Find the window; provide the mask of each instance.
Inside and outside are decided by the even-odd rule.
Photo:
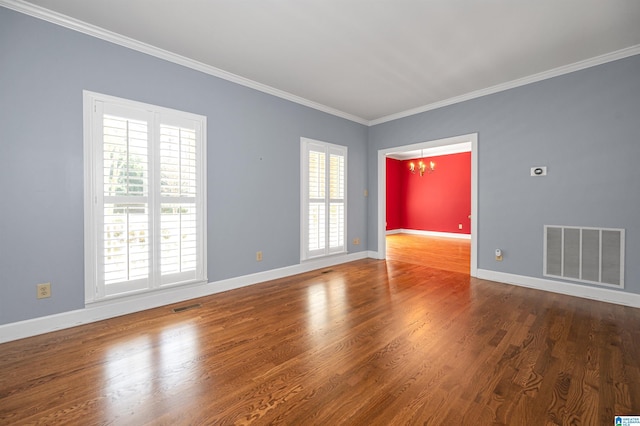
[[[115,296],[156,289],[166,286],[206,281],[205,164],[206,117],[84,91],[85,128],[85,240],[86,302],[92,302]]]
[[[303,260],[326,255],[346,252],[346,183],[347,147],[302,138],[301,162],[302,180],[302,218],[301,222],[302,250],[301,256]]]

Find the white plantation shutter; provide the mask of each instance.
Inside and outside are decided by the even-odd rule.
[[[345,157],[337,149],[330,149],[329,174],[330,178],[329,221],[329,252],[339,252],[344,251],[345,245],[345,183]]]
[[[206,123],[204,117],[92,93],[85,91],[85,177],[87,181],[85,200],[85,227],[86,301],[90,302],[138,291],[153,290],[161,286],[206,281],[205,250],[205,156],[204,135]]]
[[[101,289],[100,293],[105,296],[148,288],[151,262],[149,201],[149,126],[153,116],[148,112],[109,104],[99,103],[95,111],[97,127],[96,141],[101,153],[97,159],[97,171],[101,172],[101,179],[102,197],[97,197],[101,202],[101,215],[98,219],[98,224],[103,234],[98,236],[98,258],[97,266]]]
[[[172,282],[171,274],[182,274],[181,280],[189,279],[196,270],[197,262],[197,237],[198,231],[196,201],[197,190],[196,133],[194,129],[160,124],[160,165],[161,229],[160,237],[161,267],[162,281]]]
[[[308,250],[314,252],[324,250],[325,246],[326,216],[325,208],[326,180],[326,156],[324,152],[313,150],[309,150],[308,168],[309,189],[308,199],[309,207],[308,222]]]
[[[148,233],[149,235],[149,217],[147,204],[125,203],[104,203],[103,248],[102,265],[104,269],[104,282],[108,287],[126,281],[131,282],[135,280],[146,280],[149,275],[149,260],[150,255]]]
[[[301,256],[302,260],[346,251],[346,164],[347,148],[340,146],[302,138],[301,164],[302,176],[302,224],[301,228],[302,240]]]

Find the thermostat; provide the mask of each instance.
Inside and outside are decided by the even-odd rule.
[[[537,166],[535,167],[531,167],[531,176],[546,176],[547,174],[547,167],[545,166]]]

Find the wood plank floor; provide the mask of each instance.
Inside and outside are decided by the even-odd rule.
[[[640,310],[469,278],[468,274],[427,266],[414,261],[416,254],[408,253],[406,262],[399,256],[386,262],[368,259],[181,303],[0,345],[0,424],[143,425],[147,424],[186,425],[216,424],[367,425],[427,424],[432,425],[612,425],[614,415],[640,414]],[[200,307],[175,313],[171,309],[199,302]]]
[[[386,237],[387,245],[386,257],[389,262],[401,261],[443,270],[458,272],[468,274],[470,271],[470,240],[466,239],[457,239],[408,234],[391,234]]]

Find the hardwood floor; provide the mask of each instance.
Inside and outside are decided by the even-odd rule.
[[[391,234],[386,237],[387,247],[387,251],[386,256],[388,261],[399,261],[432,267],[432,268],[469,274],[470,270],[470,240],[407,234]]]
[[[215,424],[388,425],[409,424],[448,425],[611,425],[615,415],[640,414],[640,310],[474,279],[467,274],[418,264],[409,253],[405,262],[399,257],[385,261],[368,259],[164,307],[0,345],[0,424],[66,424],[186,425]],[[198,307],[174,313],[172,309],[197,303]]]

